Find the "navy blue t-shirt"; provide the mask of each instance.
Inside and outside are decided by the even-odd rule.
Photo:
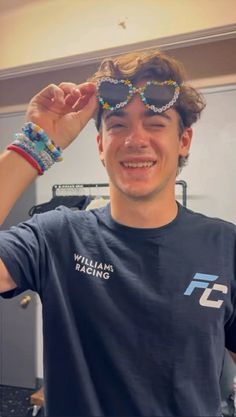
[[[99,209],[77,212],[64,208],[34,216],[31,220],[0,234],[0,256],[20,289],[29,289],[39,292],[43,306],[44,360],[44,379],[47,416],[221,416],[219,379],[221,374],[225,347],[236,353],[236,294],[235,261],[236,226],[218,219],[212,219],[179,206],[178,216],[168,225],[154,229],[144,229],[132,228],[119,224],[112,219],[109,205]]]

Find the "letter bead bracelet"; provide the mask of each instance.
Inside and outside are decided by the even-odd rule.
[[[44,130],[37,125],[31,122],[28,122],[23,126],[22,131],[24,133],[18,133],[15,135],[15,139],[12,144],[8,145],[6,149],[15,151],[23,157],[37,170],[39,175],[41,175],[55,163],[63,160],[62,155],[62,149],[54,144],[53,140],[50,140]]]

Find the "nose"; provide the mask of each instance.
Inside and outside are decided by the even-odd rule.
[[[125,111],[127,114],[129,122],[129,127],[125,141],[125,147],[133,149],[140,149],[149,147],[150,137],[150,132],[145,126],[145,117],[144,117],[146,110],[144,103],[143,103],[139,94],[134,94],[127,106],[125,107]]]
[[[149,140],[149,136],[148,132],[144,129],[141,123],[139,123],[132,127],[132,128],[128,135],[125,139],[125,147],[132,149],[138,149],[147,148],[148,146]]]

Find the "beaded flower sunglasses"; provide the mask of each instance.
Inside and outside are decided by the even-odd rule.
[[[103,109],[114,111],[127,105],[135,93],[140,94],[141,99],[146,107],[156,113],[161,113],[172,107],[177,100],[180,92],[180,87],[174,80],[161,81],[151,80],[153,81],[148,81],[141,87],[136,87],[127,79],[115,79],[108,77],[102,77],[97,83],[97,97],[99,102]]]

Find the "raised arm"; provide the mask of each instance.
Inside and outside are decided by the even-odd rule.
[[[97,104],[95,92],[95,84],[91,83],[85,83],[78,86],[72,83],[61,83],[59,86],[52,84],[48,86],[33,97],[29,104],[27,112],[27,120],[39,125],[56,145],[64,149],[74,140],[96,111]],[[23,192],[38,175],[37,170],[24,158],[16,152],[12,150],[7,150],[0,155],[0,224],[2,224],[9,212]]]
[[[72,83],[62,83],[58,86],[53,84],[48,86],[33,97],[29,104],[27,111],[27,121],[33,123],[42,128],[50,140],[58,147],[65,149],[78,135],[83,128],[96,112],[97,102],[95,93],[96,89],[95,84],[91,83],[85,83],[78,86]],[[25,152],[19,154],[19,147],[15,148],[11,146],[11,150],[4,151],[0,156],[0,224],[2,224],[17,200],[25,190],[38,175],[38,170],[32,164],[32,157],[30,163],[26,156]],[[16,286],[7,269],[0,258],[0,292],[4,292],[15,288]],[[30,138],[22,139],[30,142]]]

